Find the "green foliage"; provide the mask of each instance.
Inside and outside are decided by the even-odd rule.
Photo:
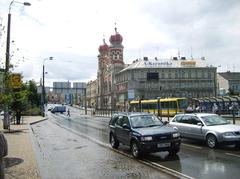
[[[37,92],[37,86],[35,82],[33,81],[29,81],[28,86],[27,84],[27,89],[29,92],[28,96],[28,100],[31,105],[32,109],[34,106],[39,106],[40,104],[40,99],[39,101],[40,97],[39,94]]]
[[[12,110],[16,112],[16,113],[20,113],[26,110],[27,109],[28,99],[27,101],[28,91],[26,90],[20,90],[22,91],[13,92],[12,95],[12,100],[13,100],[10,106]]]
[[[32,108],[27,108],[26,112],[25,110],[23,114],[24,115],[28,116],[33,115],[40,115],[41,113],[41,111],[39,107],[36,107]]]
[[[37,86],[35,81],[30,81],[25,84],[22,85],[21,89],[12,90],[11,91],[9,87],[7,92],[3,93],[0,94],[0,108],[4,108],[4,106],[7,106],[11,108],[9,109],[15,112],[15,114],[16,114],[21,116],[23,112],[25,114],[30,114],[35,113],[33,114],[38,114],[40,110],[39,108],[40,104],[40,97],[38,93],[37,95]]]

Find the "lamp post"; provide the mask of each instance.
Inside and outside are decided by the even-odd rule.
[[[7,32],[7,36],[6,51],[6,57],[5,68],[6,72],[9,72],[9,67],[10,61],[9,56],[10,58],[10,40],[11,24],[11,6],[15,3],[23,4],[25,6],[30,6],[32,5],[28,2],[19,2],[14,0],[12,1],[11,2],[9,6],[8,21]]]
[[[11,7],[14,3],[18,3],[23,5],[26,6],[30,6],[31,4],[27,2],[20,2],[13,0],[12,0],[10,4],[9,5],[8,19],[7,30],[7,34],[6,49],[6,53],[5,70],[5,95],[9,96],[9,75],[10,57],[10,42],[11,24]],[[5,108],[3,124],[4,128],[5,129],[9,128],[10,129],[9,117],[8,106],[9,101],[7,101],[6,104]]]
[[[45,107],[44,109],[45,103],[45,61],[48,60],[53,60],[53,57],[48,57],[50,58],[46,58],[43,60],[42,75],[42,91],[41,100],[42,106],[41,104],[42,108],[42,116],[45,117]]]

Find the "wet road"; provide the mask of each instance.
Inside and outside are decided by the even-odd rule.
[[[43,179],[52,179],[56,178],[60,179],[73,178],[86,178],[97,179],[102,178],[106,179],[119,178],[157,178],[170,179],[177,178],[161,172],[144,164],[113,151],[94,142],[93,142],[77,132],[70,131],[55,122],[56,120],[50,116],[48,120],[39,123],[31,125],[32,131],[32,136],[34,143],[34,147],[39,168],[40,174]],[[66,120],[66,125],[72,126],[70,122]],[[58,120],[64,121],[64,119],[59,119]]]
[[[236,149],[232,146],[223,147],[218,149],[210,149],[206,147],[204,143],[195,142],[188,140],[183,140],[180,152],[177,156],[173,158],[169,157],[167,152],[157,153],[148,155],[143,159],[150,163],[167,167],[173,170],[184,174],[190,177],[197,178],[218,178],[218,179],[231,177],[231,179],[239,178],[240,173],[239,169],[240,159],[240,151]],[[72,112],[71,118],[67,118],[66,115],[55,115],[49,114],[51,120],[56,123],[67,127],[76,132],[82,133],[103,143],[108,144],[108,125],[109,118],[98,118],[100,117],[93,118],[89,116],[83,115],[77,109],[71,108],[71,114]],[[119,150],[129,155],[129,148],[122,146],[120,146]]]

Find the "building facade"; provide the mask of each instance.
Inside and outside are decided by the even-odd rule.
[[[49,102],[56,103],[77,104],[75,105],[84,105],[84,101],[86,100],[86,83],[84,82],[73,82],[72,86],[71,84],[72,83],[68,81],[66,82],[53,82],[53,88],[52,92],[49,93],[49,99],[48,97]]]
[[[217,74],[218,86],[217,84],[218,90],[218,94],[222,96],[227,94],[234,95],[239,95],[240,93],[240,73],[238,72],[233,72],[227,71],[229,72],[225,72],[219,73]]]
[[[97,92],[96,106],[97,108],[114,109],[116,105],[116,92],[114,89],[115,78],[115,74],[122,70],[124,67],[123,54],[123,50],[124,48],[122,44],[122,40],[123,40],[122,36],[118,33],[117,28],[115,28],[115,34],[110,36],[109,40],[110,44],[111,45],[107,45],[104,38],[103,43],[103,44],[99,46],[98,64],[97,79],[97,85],[96,94]]]
[[[130,65],[116,74],[116,94],[117,106],[127,108],[128,101],[135,99],[155,99],[159,97],[163,98],[170,97],[187,97],[192,98],[207,97],[211,97],[216,96],[217,83],[216,80],[216,67],[210,66],[205,65],[205,60],[200,59],[198,60],[188,60],[184,57],[180,59],[177,58],[164,60],[165,59],[148,59],[146,56],[144,59],[140,59],[136,60]]]
[[[97,84],[97,80],[92,80],[94,81],[89,81],[87,84],[87,92],[86,90],[87,96],[87,106],[90,107],[95,107],[96,105],[96,94]]]

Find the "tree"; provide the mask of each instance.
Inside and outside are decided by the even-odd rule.
[[[38,106],[40,106],[40,97],[38,93],[37,92],[37,86],[35,81],[34,80],[30,80],[27,84],[26,86],[29,93],[28,94],[28,100],[31,105],[32,108]]]
[[[15,113],[16,114],[16,118],[17,124],[20,124],[20,120],[22,115],[22,112],[26,110],[27,108],[28,101],[27,99],[28,95],[28,91],[26,90],[19,90],[21,91],[17,91],[12,93],[12,96],[13,100],[12,98],[11,108]]]

